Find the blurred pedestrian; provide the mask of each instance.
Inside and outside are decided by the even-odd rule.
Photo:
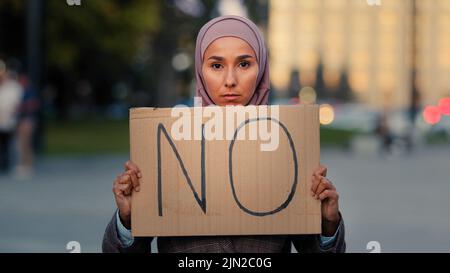
[[[9,76],[9,72],[4,61],[0,60],[0,172],[4,173],[9,171],[11,164],[11,145],[14,134],[16,130],[18,114],[18,110],[20,105],[23,94],[23,89],[20,84]]]
[[[382,147],[380,151],[381,155],[385,153],[390,154],[392,149],[393,137],[391,133],[390,129],[388,125],[387,118],[386,114],[384,112],[379,114],[379,116],[377,120],[375,131],[376,135],[379,137]]]
[[[29,82],[27,75],[22,74],[19,78],[19,81],[24,91],[19,109],[18,116],[17,135],[16,133],[17,141],[18,161],[15,170],[16,179],[28,179],[32,176],[33,170],[33,159],[34,155],[33,148],[33,138],[36,125],[38,112],[40,105],[36,90],[34,90]]]

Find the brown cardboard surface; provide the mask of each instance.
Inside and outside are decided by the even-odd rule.
[[[319,123],[319,107],[315,105],[279,106],[279,122],[285,126],[279,128],[279,142],[278,149],[271,151],[260,151],[261,140],[174,140],[171,134],[171,125],[180,118],[171,116],[171,108],[134,108],[130,110],[130,159],[138,165],[142,173],[140,192],[134,192],[132,198],[132,236],[180,236],[203,235],[310,234],[317,234],[321,232],[320,201],[315,200],[310,194],[312,172],[319,166],[320,156]],[[194,113],[193,108],[189,108],[192,117],[198,113]],[[203,125],[211,118],[203,117]],[[276,121],[272,120],[269,127]]]

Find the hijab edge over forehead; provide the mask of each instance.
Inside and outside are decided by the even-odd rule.
[[[246,40],[241,37],[234,34],[224,34],[217,37],[213,37],[215,38],[206,46],[204,50],[201,50],[201,61],[203,64],[204,58],[204,54],[207,50],[210,45],[215,41],[220,38],[228,37],[232,37],[240,39],[247,43],[252,49],[255,53],[256,56],[255,57],[259,63],[259,54],[257,53],[258,51]]]
[[[255,53],[258,61],[259,70],[255,87],[255,89],[248,104],[255,105],[264,105],[268,104],[268,96],[270,85],[269,76],[268,55],[266,47],[260,31],[254,23],[248,19],[240,16],[229,15],[214,18],[205,24],[199,31],[196,42],[195,55],[196,85],[196,96],[201,96],[204,106],[214,104],[207,91],[203,79],[202,71],[203,55],[209,45],[218,38],[231,36],[239,38],[245,41],[251,46]]]

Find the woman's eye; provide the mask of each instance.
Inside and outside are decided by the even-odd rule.
[[[240,63],[241,67],[245,67],[244,68],[249,66],[251,64],[248,62],[242,62]]]
[[[214,69],[220,69],[221,67],[221,65],[219,64],[213,64],[210,66]]]

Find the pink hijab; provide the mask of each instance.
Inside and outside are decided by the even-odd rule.
[[[258,28],[253,22],[246,18],[238,16],[228,15],[215,18],[206,23],[199,31],[196,42],[195,55],[196,85],[196,95],[201,97],[204,106],[215,104],[208,94],[203,80],[202,67],[204,53],[207,47],[215,40],[220,37],[231,36],[243,39],[252,47],[255,52],[259,68],[256,87],[248,104],[255,105],[267,105],[270,86],[268,59],[268,53],[262,36]]]

